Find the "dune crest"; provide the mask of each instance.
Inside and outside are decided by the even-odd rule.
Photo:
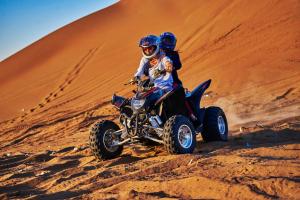
[[[148,199],[171,198],[194,199],[205,198],[238,199],[248,198],[255,199],[296,199],[300,196],[299,185],[299,173],[300,75],[300,4],[298,0],[275,1],[270,0],[249,2],[236,0],[212,1],[182,1],[122,0],[116,4],[78,20],[50,34],[13,55],[0,63],[0,198],[50,198],[133,199]],[[131,78],[137,68],[142,54],[137,44],[140,38],[147,34],[159,34],[165,31],[175,32],[178,40],[178,48],[184,66],[178,73],[185,86],[191,90],[201,82],[212,78],[212,83],[203,100],[203,106],[218,105],[224,109],[228,117],[232,139],[227,143],[203,143],[200,136],[196,151],[193,155],[167,155],[161,147],[143,147],[127,148],[121,157],[108,161],[96,161],[91,154],[87,145],[90,125],[99,120],[106,119],[117,120],[117,112],[110,104],[110,99],[113,93],[130,96],[132,88],[122,85]]]

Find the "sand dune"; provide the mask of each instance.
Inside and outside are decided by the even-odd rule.
[[[124,0],[114,5],[76,21],[48,35],[0,63],[0,150],[0,198],[36,198],[49,199],[68,198],[107,199],[111,198],[138,199],[176,198],[189,199],[209,198],[234,199],[246,198],[255,199],[298,199],[300,195],[299,186],[299,141],[300,92],[299,88],[300,76],[300,4],[298,0],[276,1],[196,1],[153,1]],[[117,113],[109,102],[113,92],[130,97],[131,88],[123,85],[134,73],[138,65],[141,54],[137,45],[139,38],[149,33],[158,34],[165,31],[174,32],[178,38],[178,46],[184,67],[178,72],[185,86],[190,89],[209,78],[213,81],[203,102],[203,106],[218,105],[224,109],[228,117],[232,137],[228,143],[203,143],[200,136],[196,152],[192,155],[167,155],[162,147],[149,147],[139,146],[127,148],[121,157],[110,161],[97,161],[91,155],[87,144],[90,125],[99,120],[117,118]]]

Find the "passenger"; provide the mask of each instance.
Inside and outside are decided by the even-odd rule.
[[[187,117],[188,113],[188,112],[185,101],[185,91],[182,84],[181,80],[178,77],[177,70],[181,69],[182,66],[178,52],[175,49],[177,41],[177,40],[174,34],[170,32],[165,32],[160,35],[160,46],[165,55],[171,59],[173,64],[173,72],[172,70],[173,84],[174,88],[176,88],[174,92],[170,98],[165,102],[165,108],[167,109],[170,116],[177,114],[186,115]]]
[[[160,35],[160,46],[163,51],[167,57],[168,57],[172,60],[173,64],[173,69],[172,74],[173,80],[175,84],[182,85],[182,83],[178,77],[177,70],[181,69],[182,66],[178,52],[179,51],[175,51],[176,44],[177,40],[174,34],[170,32],[165,32]]]

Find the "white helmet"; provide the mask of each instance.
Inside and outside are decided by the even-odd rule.
[[[158,37],[154,35],[149,35],[145,37],[144,37],[140,40],[139,47],[143,48],[142,49],[143,56],[148,59],[149,59],[155,56],[160,50],[160,41],[159,37]]]

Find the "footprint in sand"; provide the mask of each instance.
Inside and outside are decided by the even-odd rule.
[[[61,87],[60,90],[60,91],[64,91],[65,87]]]
[[[78,76],[80,72],[89,60],[93,57],[94,53],[98,50],[98,46],[97,48],[91,49],[89,51],[73,68],[67,75],[67,76],[65,79],[62,84],[61,83],[56,91],[57,92],[51,92],[44,98],[43,102],[39,103],[36,107],[30,109],[29,112],[24,115],[21,116],[21,122],[23,122],[27,114],[35,112],[38,108],[40,109],[44,107],[49,103],[55,99],[61,92],[65,91],[66,87],[72,83]],[[12,123],[15,121],[11,122]]]

